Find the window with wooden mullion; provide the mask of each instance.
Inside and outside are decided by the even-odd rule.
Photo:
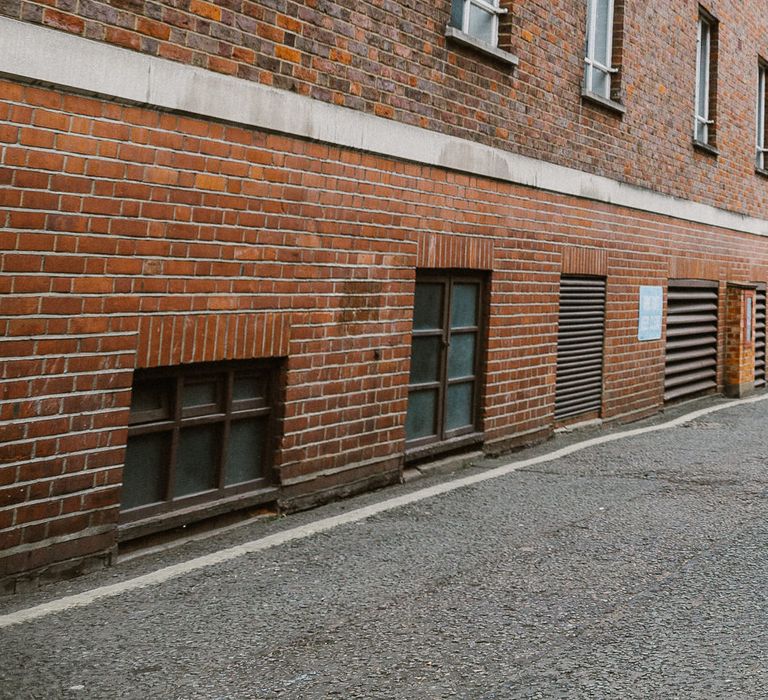
[[[476,430],[477,414],[477,380],[479,357],[481,280],[454,274],[443,276],[419,276],[416,285],[408,412],[406,430],[409,447],[415,447],[456,437]]]
[[[446,413],[444,427],[445,437],[451,437],[474,430],[476,419],[476,397],[479,351],[478,347],[480,310],[480,288],[479,281],[459,278],[452,281],[450,300],[450,314],[446,379]]]
[[[717,67],[716,62],[717,33],[718,29],[717,20],[700,9],[697,37],[695,100],[694,141],[700,144],[715,146],[715,130],[716,124],[715,115]]]
[[[265,448],[268,433],[267,426],[271,401],[266,373],[212,365],[201,371],[192,366],[145,372],[134,385],[133,390],[122,502],[124,511],[150,514],[178,507],[182,503],[209,499],[243,488],[264,478]]]
[[[425,277],[419,279],[416,285],[409,385],[409,396],[407,428],[409,440],[423,443],[438,440],[443,419],[446,333],[447,321],[446,317],[449,288],[447,278]]]
[[[475,38],[493,47],[498,46],[498,32],[499,16],[505,14],[507,10],[499,7],[499,0],[452,0],[450,24],[465,34]]]
[[[756,168],[763,171],[766,171],[766,154],[768,151],[768,140],[766,131],[768,124],[766,118],[768,93],[767,89],[768,75],[768,64],[761,59],[758,62],[758,77],[756,111]]]
[[[585,60],[584,88],[587,92],[607,99],[611,99],[611,89],[612,75],[619,71],[611,65],[613,46],[614,22],[614,0],[589,0],[587,4],[587,42]]]

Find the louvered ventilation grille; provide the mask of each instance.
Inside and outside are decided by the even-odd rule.
[[[766,289],[765,284],[757,287],[756,296],[755,323],[755,387],[764,387],[766,384]]]
[[[605,313],[605,280],[594,278],[563,277],[561,280],[555,409],[555,419],[560,420],[576,415],[600,409],[602,400],[602,378]]]
[[[717,345],[718,291],[716,283],[696,281],[669,282],[667,300],[667,331],[664,399],[668,401],[717,388]]]

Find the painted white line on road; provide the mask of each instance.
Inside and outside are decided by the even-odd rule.
[[[591,447],[631,437],[673,428],[685,424],[705,415],[736,406],[768,399],[768,394],[745,399],[735,400],[697,410],[661,424],[600,436],[567,446],[546,454],[519,461],[514,461],[486,471],[428,487],[341,514],[316,521],[154,571],[128,580],[65,597],[0,616],[0,629],[75,608],[86,606],[96,601],[164,582],[198,570],[330,530],[343,525],[358,522],[373,516],[462,488],[507,475],[519,469],[553,461]]]

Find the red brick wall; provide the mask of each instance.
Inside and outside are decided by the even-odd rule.
[[[500,46],[518,55],[521,63],[513,71],[467,49],[446,45],[444,34],[451,2],[378,3],[354,1],[259,3],[248,0],[159,2],[144,0],[92,0],[75,4],[72,0],[4,0],[0,5],[3,14],[151,54],[308,95],[316,99],[462,137],[668,193],[760,216],[768,204],[768,182],[754,171],[755,88],[758,55],[768,58],[768,18],[761,3],[709,0],[703,5],[720,20],[716,134],[719,159],[692,148],[697,0],[673,3],[662,0],[626,3],[617,55],[621,60],[621,90],[627,111],[623,117],[581,100],[586,5],[585,0],[502,2],[509,10],[501,29]]]
[[[670,271],[699,266],[721,280],[744,282],[768,279],[768,248],[762,239],[327,146],[0,80],[0,239],[0,319],[2,364],[0,502],[0,576],[92,552],[104,552],[114,543],[132,368],[169,362],[287,354],[283,434],[276,460],[287,498],[301,498],[320,488],[342,490],[374,476],[396,478],[403,454],[413,283],[418,264],[492,267],[483,420],[488,450],[497,450],[522,433],[550,429],[554,389],[559,277],[563,265],[604,265],[608,280],[608,328],[604,416],[651,411],[661,403],[663,342],[637,343],[637,285],[664,284]],[[197,339],[199,349],[184,351],[183,337]],[[198,331],[221,341],[202,342]]]
[[[725,291],[725,317],[724,321],[725,353],[723,364],[723,372],[726,393],[731,396],[744,396],[754,388],[755,370],[755,344],[754,340],[755,314],[755,290],[728,285]],[[749,299],[751,307],[750,327],[747,329],[747,299]]]

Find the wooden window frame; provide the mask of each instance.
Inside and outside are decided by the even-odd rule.
[[[587,47],[584,60],[586,68],[585,73],[585,91],[606,99],[610,99],[610,87],[613,75],[619,70],[611,65],[604,65],[595,58],[594,51],[597,35],[597,25],[598,3],[603,2],[607,4],[608,23],[608,30],[605,37],[607,53],[612,59],[613,42],[614,0],[590,0],[588,4]],[[605,73],[607,80],[608,94],[600,94],[593,89],[594,76],[595,72]]]
[[[439,337],[441,341],[438,362],[438,380],[413,384],[409,381],[408,392],[435,388],[438,393],[436,413],[436,434],[406,441],[406,450],[410,457],[419,457],[425,454],[424,448],[433,448],[426,453],[439,452],[441,448],[454,446],[457,440],[468,436],[480,439],[479,425],[481,397],[481,379],[485,348],[484,333],[487,325],[485,316],[487,281],[483,275],[470,272],[449,270],[441,271],[431,271],[417,274],[415,283],[442,284],[444,302],[441,317],[441,329],[412,330],[412,337]],[[473,389],[470,425],[450,430],[445,430],[445,399],[449,385],[466,383],[471,378],[473,382]],[[475,333],[473,374],[448,380],[448,355],[451,336],[463,333]],[[478,284],[478,293],[476,301],[476,324],[455,329],[450,328],[451,305],[453,298],[453,286],[457,283]]]
[[[584,66],[582,90],[582,98],[621,115],[625,114],[622,86],[622,70],[624,46],[624,20],[625,0],[591,0],[587,3],[586,26],[586,38],[584,54]],[[607,53],[610,60],[608,65],[601,64],[595,57],[594,52],[597,29],[597,5],[600,1],[607,2],[608,22],[606,41]],[[607,94],[594,90],[594,80],[595,72],[601,72],[607,76]]]
[[[160,432],[170,433],[166,471],[157,478],[165,479],[164,500],[121,510],[120,523],[129,523],[179,510],[222,500],[228,497],[263,489],[273,482],[272,468],[277,379],[277,369],[273,363],[249,362],[220,362],[138,370],[134,377],[134,389],[141,383],[151,382],[168,384],[162,395],[164,405],[159,409],[132,412],[129,417],[128,438]],[[216,485],[211,489],[187,495],[174,496],[180,430],[203,425],[220,425],[220,443],[217,450],[216,473]],[[233,422],[266,416],[267,427],[265,432],[260,477],[226,486],[225,461]],[[202,380],[214,380],[217,387],[217,403],[184,408],[182,404],[182,390],[191,378],[196,383]],[[233,392],[235,378],[257,376],[264,384],[263,395],[257,399],[234,400]]]
[[[471,37],[478,41],[488,44],[493,48],[498,47],[499,21],[499,16],[507,13],[506,9],[500,7],[499,0],[453,0],[453,3],[460,6],[461,10],[461,25],[452,25],[466,35]],[[470,12],[473,5],[486,14],[491,16],[492,20],[492,37],[490,43],[470,31]]]
[[[696,62],[696,78],[695,82],[693,138],[693,145],[713,155],[719,155],[716,149],[717,139],[717,92],[719,37],[719,24],[717,19],[700,6],[697,25]],[[699,103],[703,92],[705,96],[703,111],[699,109]],[[701,47],[706,37],[707,44],[706,51],[703,56]]]
[[[768,153],[768,62],[761,58],[758,58],[758,73],[756,103],[756,152],[755,167],[757,171],[763,174],[768,174],[768,168],[766,168],[766,153]]]

